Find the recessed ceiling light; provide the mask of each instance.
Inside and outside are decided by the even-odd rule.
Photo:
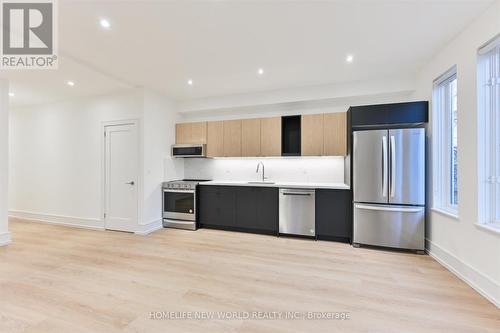
[[[73,81],[67,81],[67,85],[70,86],[75,86],[75,82]]]
[[[193,82],[190,78],[187,82],[188,85],[192,86],[193,84]]]
[[[264,72],[263,68],[259,68],[257,72],[259,75],[263,75],[264,73]]]
[[[346,62],[351,63],[352,63],[354,59],[353,55],[347,55],[346,58]]]
[[[108,20],[103,18],[104,19],[100,19],[100,23],[101,27],[105,29],[109,29],[111,25],[109,21]]]
[[[11,97],[14,97],[16,95],[12,92],[10,92],[7,94]]]

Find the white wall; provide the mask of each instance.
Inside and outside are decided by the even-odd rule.
[[[257,95],[252,105],[250,99],[245,99],[245,105],[239,105],[236,101],[232,107],[222,107],[214,109],[207,109],[213,106],[213,102],[211,102],[204,107],[198,103],[197,106],[201,109],[197,111],[189,111],[181,112],[179,116],[182,121],[194,121],[249,118],[277,116],[301,114],[309,114],[337,112],[346,112],[350,106],[403,102],[407,101],[414,91],[392,92],[386,92],[382,94],[363,95],[362,90],[358,96],[351,91],[349,95],[343,96],[338,96],[332,99],[321,99],[302,101],[295,101],[292,95],[288,97],[290,101],[283,101],[279,103],[261,105]],[[220,96],[221,104],[231,97],[229,96],[224,98]],[[270,92],[268,98],[271,98],[272,94]]]
[[[407,95],[414,91],[414,77],[395,77],[393,78],[379,78],[375,80],[347,82],[328,85],[302,87],[267,91],[252,93],[213,97],[182,101],[178,105],[178,111],[184,114],[205,112],[209,112],[215,110],[234,110],[238,108],[247,108],[247,111],[267,107],[275,108],[280,105],[292,103],[296,105],[320,101],[324,102],[343,103],[346,105],[356,105],[346,100],[359,100],[366,97],[374,99],[378,96],[384,96]]]
[[[175,123],[177,120],[177,114],[175,111],[173,102],[167,98],[150,91],[145,91],[144,98],[144,116],[143,121],[144,143],[144,182],[143,191],[144,199],[143,216],[141,224],[144,228],[141,232],[146,232],[161,226],[162,218],[161,209],[162,211],[161,187],[163,180],[183,179],[184,175],[184,165],[182,159],[173,159],[170,155],[171,146],[175,141]]]
[[[9,138],[9,109],[8,105],[9,95],[8,97],[9,86],[8,82],[4,80],[0,80],[0,246],[8,244],[10,241],[10,234],[8,230],[8,186],[9,144],[8,146]]]
[[[103,227],[101,194],[103,181],[101,170],[102,139],[101,124],[105,121],[128,119],[138,119],[142,122],[143,114],[143,90],[133,90],[118,94],[88,98],[74,99],[69,101],[51,104],[20,108],[12,110],[10,122],[11,135],[10,150],[10,185],[9,208],[11,215],[45,219],[51,221],[82,225],[92,227]]]
[[[102,123],[108,121],[135,119],[139,120],[141,146],[142,146],[141,166],[142,172],[139,176],[139,211],[137,232],[142,234],[161,227],[161,184],[164,179],[174,179],[183,178],[183,160],[173,160],[170,156],[170,147],[175,139],[175,130],[176,114],[173,103],[168,99],[153,92],[141,89],[135,89],[111,95],[77,99],[64,102],[13,109],[10,124],[12,135],[10,147],[11,159],[10,168],[11,172],[10,181],[11,188],[9,208],[11,216],[44,220],[50,222],[71,224],[89,227],[103,228],[102,185]]]
[[[325,182],[344,183],[344,157],[288,157],[284,158],[227,158],[205,159],[185,159],[185,177],[191,179],[227,180],[246,181],[254,181],[261,180],[261,170],[257,175],[256,170],[257,165],[261,160],[265,165],[265,175],[271,181],[306,182]]]
[[[454,219],[433,211],[430,212],[427,227],[427,246],[430,253],[495,303],[500,307],[500,235],[479,228],[475,225],[478,221],[478,158],[477,100],[476,87],[477,52],[479,47],[500,32],[500,1],[497,0],[487,11],[440,51],[422,70],[418,76],[416,93],[413,98],[431,100],[433,80],[445,72],[454,65],[457,65],[458,91],[458,136],[459,146],[458,155],[459,203],[459,220]],[[429,187],[429,197],[432,198],[432,183]],[[427,179],[432,180],[432,173]],[[432,134],[429,130],[431,144]]]

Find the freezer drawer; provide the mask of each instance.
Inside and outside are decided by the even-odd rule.
[[[379,246],[405,249],[420,250],[424,250],[425,207],[413,206],[400,206],[378,205],[354,203],[354,226],[353,239],[354,243]]]
[[[315,190],[291,189],[280,189],[279,196],[279,233],[283,234],[307,236],[315,236]]]

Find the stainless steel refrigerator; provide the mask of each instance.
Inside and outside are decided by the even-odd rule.
[[[423,251],[424,247],[425,219],[425,128],[407,128],[405,129],[391,129],[354,131],[353,136],[353,188],[354,208],[353,243]]]

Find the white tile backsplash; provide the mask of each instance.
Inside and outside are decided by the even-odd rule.
[[[291,182],[321,182],[344,183],[344,157],[280,157],[272,158],[268,157],[266,158],[216,158],[198,159],[196,158],[184,160],[184,175],[186,179],[207,179],[225,181],[252,181],[261,180],[261,171],[256,173],[257,164],[261,161],[264,163],[266,176],[270,181]]]

